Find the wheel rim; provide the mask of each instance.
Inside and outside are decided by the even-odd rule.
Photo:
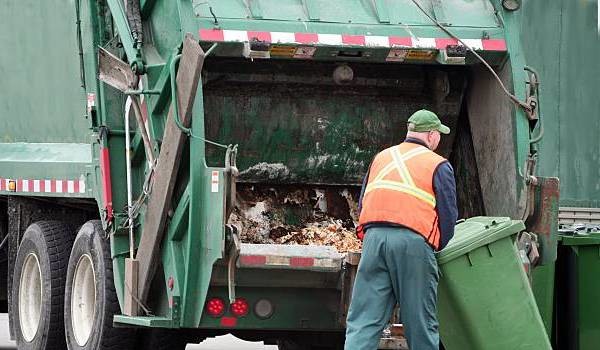
[[[73,281],[71,295],[71,323],[75,340],[79,346],[83,346],[88,342],[92,330],[96,306],[96,285],[94,269],[91,257],[86,254],[81,256],[76,266]]]
[[[22,336],[26,342],[31,342],[37,334],[41,316],[42,294],[42,282],[40,265],[38,258],[35,253],[30,253],[26,256],[20,278],[19,293],[19,319]]]

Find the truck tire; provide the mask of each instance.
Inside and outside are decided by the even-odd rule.
[[[16,341],[19,350],[65,350],[64,324],[63,319],[63,298],[65,286],[65,279],[70,249],[73,241],[74,231],[70,226],[58,221],[42,221],[31,224],[24,234],[17,253],[14,268],[11,300]]]
[[[110,253],[109,242],[106,238],[100,222],[95,220],[86,222],[79,230],[71,251],[67,273],[64,300],[65,333],[68,350],[129,350],[133,344],[134,338],[134,331],[128,328],[113,328],[113,315],[121,312],[114,286],[113,279],[113,267]]]

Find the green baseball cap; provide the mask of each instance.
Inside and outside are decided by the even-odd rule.
[[[437,115],[429,110],[422,109],[412,114],[408,121],[409,124],[413,124],[409,131],[420,132],[426,132],[436,130],[443,134],[450,134],[450,128],[442,124]]]

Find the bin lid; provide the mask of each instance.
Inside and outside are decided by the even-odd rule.
[[[437,256],[438,264],[443,264],[485,245],[515,234],[525,229],[524,221],[518,220],[513,220],[507,217],[475,217],[466,220],[456,225],[454,237],[444,249],[436,254]]]
[[[571,246],[580,245],[600,245],[600,233],[591,233],[589,234],[565,235],[560,235],[560,240],[563,245]]]

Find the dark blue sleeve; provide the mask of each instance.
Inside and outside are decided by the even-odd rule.
[[[362,209],[362,202],[366,188],[370,172],[370,165],[369,168],[363,180],[362,186],[359,198],[358,205],[358,213],[360,216],[360,213]]]
[[[436,202],[436,208],[439,220],[439,226],[441,234],[440,246],[440,250],[446,246],[454,234],[454,229],[458,216],[458,212],[456,198],[456,187],[453,169],[449,162],[444,162],[437,167],[434,176],[434,187]]]

